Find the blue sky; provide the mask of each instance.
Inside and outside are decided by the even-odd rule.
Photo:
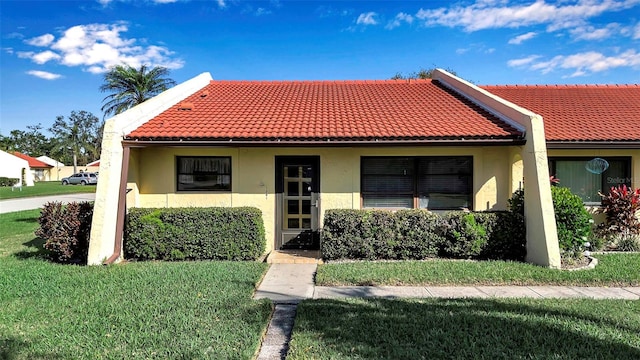
[[[171,68],[171,77],[179,83],[204,72],[210,72],[215,80],[314,80],[387,79],[399,72],[406,74],[424,68],[440,67],[454,70],[458,75],[477,84],[591,84],[640,83],[640,0],[576,0],[366,1],[350,2],[206,0],[150,0],[22,1],[0,0],[1,53],[0,62],[0,133],[6,135],[12,130],[40,123],[45,129],[51,126],[58,115],[68,116],[72,110],[87,110],[102,118],[101,101],[106,95],[98,91],[105,70],[119,63],[159,65]]]

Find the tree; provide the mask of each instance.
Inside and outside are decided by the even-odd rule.
[[[42,128],[41,124],[27,126],[28,131],[18,130],[12,130],[8,136],[4,136],[0,135],[0,149],[11,152],[16,151],[35,157],[50,153],[51,147],[51,141],[41,132]]]
[[[150,69],[147,65],[141,65],[139,69],[133,67],[125,64],[126,65],[118,65],[110,69],[104,76],[104,84],[100,86],[100,92],[112,92],[103,99],[103,105],[101,109],[104,113],[104,117],[111,115],[117,115],[137,105],[138,105],[175,85],[175,81],[167,77],[170,72],[167,68],[157,66]]]
[[[96,159],[100,153],[100,145],[104,123],[97,117],[91,113],[86,111],[72,111],[66,120],[63,116],[58,116],[54,124],[49,130],[54,135],[53,150],[63,156],[70,154],[73,160],[74,172],[77,172],[78,159],[85,164]]]
[[[392,80],[411,79],[432,79],[433,73],[436,69],[436,67],[428,69],[421,68],[418,72],[413,72],[406,76],[399,72],[398,72],[391,78]],[[447,68],[446,71],[456,76],[456,72],[452,70]]]

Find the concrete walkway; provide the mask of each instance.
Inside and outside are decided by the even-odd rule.
[[[576,298],[640,300],[640,287],[594,287],[572,286],[437,286],[341,286],[327,287],[314,285],[314,280],[317,264],[272,264],[255,294],[254,299],[269,298],[277,304],[295,304],[305,299],[350,298],[380,297],[385,298],[466,298],[470,297],[483,298],[495,297],[500,298]]]
[[[56,201],[64,203],[74,202],[91,201],[95,201],[95,193],[77,193],[73,194],[57,195],[52,196],[30,197],[4,200],[0,200],[0,213],[5,213],[42,208],[45,203]]]

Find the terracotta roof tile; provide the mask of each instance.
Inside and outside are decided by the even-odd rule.
[[[12,153],[15,156],[28,161],[29,167],[34,168],[50,168],[54,166],[52,166],[41,161],[35,158],[29,156],[25,154],[16,151]]]
[[[482,86],[494,94],[541,115],[544,119],[546,138],[549,141],[640,141],[640,85],[555,85],[553,86]]]
[[[206,86],[128,134],[127,138],[131,139],[252,140],[345,140],[466,139],[511,139],[520,137],[520,133],[483,109],[437,83],[430,80],[410,81],[383,80],[379,81],[212,81]]]

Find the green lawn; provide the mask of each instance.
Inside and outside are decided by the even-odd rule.
[[[323,264],[319,266],[316,277],[316,285],[546,285],[621,286],[640,286],[640,254],[621,254],[599,254],[594,256],[600,261],[595,269],[569,272],[549,269],[525,263],[497,261],[456,261],[446,260],[391,262],[364,262]]]
[[[640,359],[640,301],[606,300],[458,299],[389,300],[382,299],[304,301],[298,307],[288,359],[558,359]]]
[[[32,186],[23,186],[21,192],[17,189],[12,191],[12,187],[0,187],[0,199],[8,199],[28,197],[55,195],[78,193],[95,193],[96,189],[96,185],[89,185],[85,186],[77,185],[70,185],[64,186],[58,181],[50,181],[48,182],[37,182]]]
[[[145,262],[97,267],[88,267],[52,264],[42,259],[41,241],[34,236],[39,209],[0,215],[0,359],[93,359],[97,358],[118,359],[250,359],[258,352],[261,336],[266,328],[271,310],[270,301],[255,301],[251,299],[255,286],[266,270],[266,264],[253,262]]]

